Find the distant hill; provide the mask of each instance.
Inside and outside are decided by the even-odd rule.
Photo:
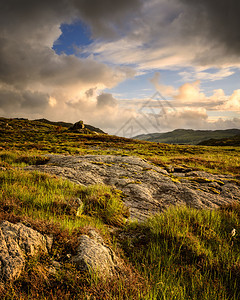
[[[237,135],[232,137],[220,139],[209,139],[201,142],[197,145],[215,146],[240,146],[240,135]]]
[[[162,133],[156,133],[139,135],[134,137],[134,139],[144,140],[147,141],[164,143],[171,144],[189,144],[196,145],[204,141],[211,139],[221,139],[233,137],[237,135],[240,135],[240,129],[215,130],[214,131],[208,130],[201,130],[181,129],[177,129],[175,130],[170,132]]]

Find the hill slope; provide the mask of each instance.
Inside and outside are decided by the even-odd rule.
[[[220,139],[211,139],[204,141],[200,142],[198,145],[215,146],[240,146],[240,134],[232,137],[231,137]]]
[[[38,120],[33,120],[33,122],[49,124],[50,125],[59,126],[63,127],[68,128],[74,125],[72,124],[74,123],[70,123],[59,121],[61,122],[56,122],[50,121],[46,119],[36,119]],[[85,128],[89,129],[91,131],[99,133],[103,133],[105,132],[100,129],[91,125],[85,124],[84,123],[85,127]]]
[[[104,134],[90,132],[72,131],[47,122],[0,118],[0,296],[4,299],[88,299],[111,300],[194,299],[240,300],[239,269],[240,225],[239,221],[240,211],[240,147],[212,147],[162,144],[117,137]],[[135,218],[142,222],[130,222],[129,217]],[[154,216],[148,216],[158,211],[162,212]]]
[[[176,144],[189,144],[196,145],[203,141],[204,141],[211,138],[214,139],[220,139],[225,138],[232,137],[236,135],[240,135],[240,130],[238,129],[217,130],[213,131],[209,130],[201,130],[181,129],[177,129],[175,130],[170,132],[162,133],[158,133],[139,135],[133,138],[136,139],[143,140],[147,141],[165,143]]]

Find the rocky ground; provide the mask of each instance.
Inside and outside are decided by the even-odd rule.
[[[14,224],[7,221],[5,221],[0,224],[0,279],[5,281],[12,280],[16,280],[21,274],[25,266],[26,257],[33,256],[39,252],[43,253],[47,253],[51,249],[52,241],[51,237],[41,235],[40,233],[28,227],[21,223]]]
[[[29,170],[37,170],[63,177],[82,185],[101,184],[105,184],[113,186],[122,191],[124,195],[123,201],[129,208],[131,218],[143,221],[147,217],[161,211],[171,205],[185,205],[196,208],[216,208],[223,204],[229,203],[235,200],[240,200],[240,190],[239,181],[234,178],[230,175],[213,175],[202,171],[198,171],[187,168],[178,168],[165,170],[137,157],[104,155],[69,156],[57,155],[49,155],[50,159],[45,165],[33,166],[26,167]]]
[[[139,221],[143,221],[149,216],[160,212],[171,205],[185,205],[196,208],[216,208],[224,204],[240,199],[240,189],[239,180],[229,175],[215,175],[183,167],[163,169],[137,157],[104,155],[71,156],[55,155],[49,155],[49,161],[43,165],[27,166],[25,170],[36,170],[60,176],[81,185],[103,184],[112,185],[123,192],[123,200],[130,211],[130,217]],[[47,254],[51,256],[51,250],[54,238],[41,233],[22,223],[12,223],[4,220],[0,225],[0,289],[4,287],[6,282],[17,280],[21,275],[29,258],[38,254]],[[90,229],[79,237],[77,250],[74,256],[67,254],[69,261],[74,264],[77,269],[90,272],[93,270],[100,273],[104,278],[121,274],[125,274],[124,262],[104,241],[97,231]],[[47,272],[55,275],[62,266],[62,262],[51,259]]]
[[[3,282],[7,282],[17,280],[20,276],[25,267],[26,260],[38,254],[50,254],[53,241],[53,238],[49,236],[44,236],[37,231],[21,223],[14,224],[4,220],[0,225],[0,287]],[[73,257],[69,254],[70,261],[80,270],[94,270],[99,272],[103,277],[117,275],[122,270],[123,263],[115,254],[111,248],[106,245],[100,235],[95,230],[89,230],[87,235],[81,235],[76,255]],[[61,263],[53,260],[48,269],[49,274],[55,274],[61,267]]]

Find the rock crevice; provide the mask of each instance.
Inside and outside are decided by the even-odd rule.
[[[50,159],[47,164],[40,166],[30,166],[25,169],[32,170],[37,170],[60,176],[82,185],[103,184],[111,185],[122,191],[125,195],[124,202],[129,207],[131,218],[141,221],[146,219],[150,215],[158,213],[170,205],[186,205],[196,208],[216,208],[221,205],[240,199],[240,190],[239,186],[230,175],[215,175],[200,171],[190,171],[182,173],[170,173],[163,169],[149,163],[142,159],[136,157],[105,155],[69,156],[57,155],[50,155]]]
[[[48,253],[48,249],[46,249],[51,247],[49,239],[41,234],[35,230],[26,226],[21,223],[14,224],[7,221],[3,221],[0,226],[0,275],[2,280],[16,280],[21,274],[25,266],[26,258],[28,256],[33,256],[40,252],[43,253]]]

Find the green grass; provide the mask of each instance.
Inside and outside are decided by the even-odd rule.
[[[7,220],[11,222],[22,222],[44,234],[52,234],[54,239],[51,255],[42,255],[27,259],[25,271],[18,280],[3,287],[0,283],[0,293],[4,299],[88,299],[92,296],[98,299],[142,299],[177,299],[214,299],[231,300],[240,299],[240,289],[237,281],[240,276],[240,255],[239,251],[240,241],[240,204],[229,205],[218,210],[206,211],[195,210],[184,207],[171,209],[150,219],[143,224],[127,223],[128,211],[122,201],[122,193],[108,186],[98,185],[84,187],[53,176],[37,172],[30,172],[23,169],[27,165],[47,163],[49,153],[78,155],[93,154],[134,155],[148,160],[152,163],[165,168],[183,165],[194,170],[202,170],[214,173],[232,174],[237,177],[240,169],[240,147],[215,147],[171,145],[138,141],[101,134],[90,134],[86,135],[57,130],[56,126],[38,123],[34,124],[25,120],[8,120],[9,126],[5,128],[3,123],[0,133],[0,220]],[[76,270],[67,257],[68,254],[76,255],[79,234],[86,233],[89,228],[95,228],[103,237],[106,243],[115,249],[117,254],[123,258],[126,264],[124,273],[117,278],[101,280],[95,273],[87,274]],[[52,260],[61,261],[62,268],[54,275],[49,274],[48,270]],[[230,234],[234,227],[238,234],[232,239]]]
[[[164,213],[150,219],[145,224],[139,225],[134,224],[125,230],[128,238],[123,241],[123,246],[131,261],[144,276],[148,281],[151,287],[148,294],[145,299],[207,299],[240,299],[240,293],[239,281],[240,271],[240,254],[239,250],[240,242],[240,235],[231,238],[231,232],[234,227],[239,234],[240,230],[240,205],[229,205],[219,210],[211,211],[196,210],[183,207],[170,209]]]
[[[87,187],[82,190],[82,199],[84,202],[82,212],[94,216],[100,217],[103,222],[107,224],[117,226],[121,226],[125,224],[127,219],[129,216],[129,212],[123,203],[121,199],[122,195],[121,191],[115,189],[105,185],[96,185]]]
[[[19,169],[11,170],[0,171],[0,198],[1,210],[5,212],[10,212],[16,215],[29,217],[33,219],[44,220],[59,223],[65,229],[79,228],[88,225],[96,227],[106,224],[118,226],[122,226],[125,222],[128,212],[122,201],[120,192],[112,189],[111,187],[99,185],[86,187],[75,184],[63,179],[37,172],[29,172]],[[82,209],[79,205],[77,199],[82,199]],[[81,213],[78,212],[81,208]]]
[[[6,299],[70,299],[85,299],[86,295],[94,295],[99,299],[136,299],[137,295],[144,292],[143,285],[139,279],[139,275],[126,265],[125,271],[128,276],[111,279],[100,280],[95,273],[90,274],[79,272],[70,262],[66,255],[76,255],[79,234],[86,233],[89,228],[93,228],[101,234],[107,244],[111,245],[118,251],[117,245],[112,238],[109,229],[111,225],[120,228],[124,226],[128,212],[121,199],[121,192],[108,186],[98,185],[86,187],[75,184],[57,177],[42,173],[24,171],[19,166],[14,168],[10,168],[0,171],[0,220],[7,220],[11,222],[23,222],[44,234],[53,235],[54,241],[50,256],[46,255],[28,259],[25,270],[17,281],[9,284],[1,291]],[[61,270],[54,275],[49,274],[48,270],[52,260],[60,261],[62,265]],[[81,199],[82,205],[78,200]]]
[[[0,150],[4,151],[13,151],[18,152],[24,156],[50,153],[69,154],[73,155],[96,154],[129,155],[135,155],[149,160],[163,167],[183,165],[187,167],[194,168],[214,173],[219,173],[239,175],[240,171],[240,147],[215,147],[201,146],[179,145],[173,145],[140,141],[101,134],[85,134],[71,133],[64,129],[59,131],[57,126],[24,120],[4,119],[0,133]],[[11,128],[3,127],[7,122]]]

